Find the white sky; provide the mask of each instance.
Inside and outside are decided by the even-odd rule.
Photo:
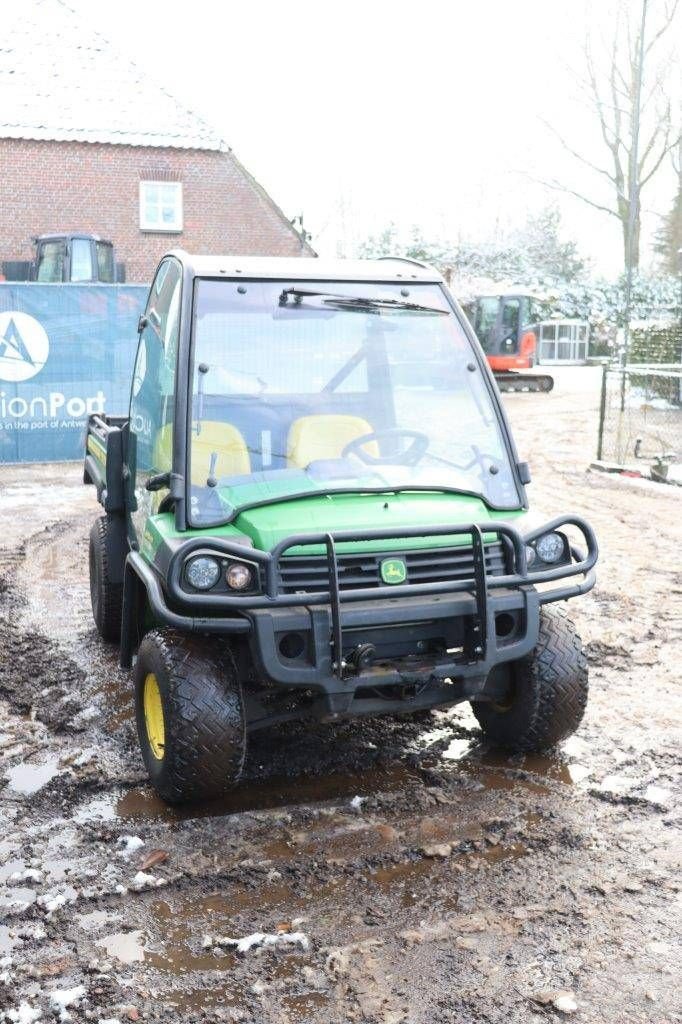
[[[290,217],[301,212],[320,254],[351,254],[354,244],[393,221],[406,230],[416,223],[426,236],[482,242],[524,221],[527,211],[559,197],[567,230],[603,272],[619,270],[621,245],[618,221],[546,189],[532,180],[562,176],[578,191],[588,186],[597,199],[609,199],[598,179],[566,155],[542,122],[543,118],[555,124],[592,158],[603,158],[587,110],[576,102],[577,90],[569,68],[579,66],[588,18],[608,39],[612,26],[609,0],[592,0],[597,13],[587,13],[583,0],[355,0],[192,0],[191,4],[167,0],[116,0],[112,2],[67,1],[152,77],[214,126]],[[645,237],[658,225],[657,215],[671,207],[675,184],[670,163],[644,196]],[[649,0],[654,12],[663,0]]]

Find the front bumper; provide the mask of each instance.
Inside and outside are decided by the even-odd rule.
[[[193,538],[177,547],[169,561],[164,588],[154,570],[136,553],[129,554],[126,573],[142,578],[155,620],[181,630],[227,636],[246,632],[259,678],[278,687],[314,690],[325,694],[330,712],[348,711],[359,691],[375,692],[388,687],[429,688],[429,705],[451,702],[481,693],[493,668],[527,655],[537,643],[540,606],[584,594],[594,586],[598,552],[596,538],[589,524],[577,515],[556,518],[524,536],[508,522],[402,529],[399,538],[469,535],[473,560],[473,576],[467,579],[340,590],[336,546],[343,542],[396,540],[396,530],[293,535],[266,553],[218,539]],[[209,547],[218,553],[259,563],[265,593],[248,596],[189,594],[181,585],[182,566],[191,552]],[[282,593],[280,561],[290,549],[315,545],[325,547],[328,570],[328,589],[310,594]],[[532,572],[527,568],[526,545],[544,533],[568,526],[576,527],[586,541],[586,551],[571,547],[571,563]],[[503,542],[509,572],[498,576],[486,572],[484,535]],[[353,661],[353,653],[371,646],[379,653],[368,662]],[[283,644],[283,637],[297,637],[298,649]],[[124,595],[124,646],[128,601]],[[454,697],[453,679],[459,689]]]

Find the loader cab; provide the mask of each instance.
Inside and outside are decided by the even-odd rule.
[[[36,253],[32,271],[32,280],[41,283],[114,283],[116,279],[116,271],[113,244],[94,234],[45,234],[35,239]]]
[[[534,328],[542,318],[539,301],[530,294],[511,294],[478,296],[464,307],[466,313],[493,369],[531,368],[537,362],[537,334]]]

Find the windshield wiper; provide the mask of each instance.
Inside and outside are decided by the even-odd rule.
[[[320,298],[326,306],[334,306],[341,309],[371,309],[392,308],[425,313],[447,315],[448,311],[446,310],[391,298],[380,298],[339,295],[335,294],[295,288],[290,288],[282,291],[279,298],[279,305],[294,308],[300,306],[305,298]],[[293,303],[289,303],[289,297],[293,299]]]

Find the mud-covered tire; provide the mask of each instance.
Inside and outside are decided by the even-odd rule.
[[[487,740],[510,750],[524,752],[539,752],[552,747],[575,732],[584,716],[588,694],[588,669],[580,638],[572,622],[561,609],[547,608],[541,611],[538,641],[532,653],[511,666],[511,684],[509,698],[502,704],[487,702],[472,702],[472,708]]]
[[[246,727],[242,688],[237,667],[228,647],[206,637],[190,636],[170,630],[154,630],[145,636],[140,645],[134,672],[136,719],[141,752],[152,784],[159,795],[170,804],[218,797],[233,787],[240,778],[246,754]],[[155,754],[149,735],[145,710],[145,685],[150,673],[156,678],[162,708],[164,741],[162,755]]]
[[[108,642],[120,643],[123,588],[122,562],[125,558],[125,527],[123,522],[105,515],[95,521],[90,532],[89,545],[89,559],[90,593],[93,618],[99,634]]]

